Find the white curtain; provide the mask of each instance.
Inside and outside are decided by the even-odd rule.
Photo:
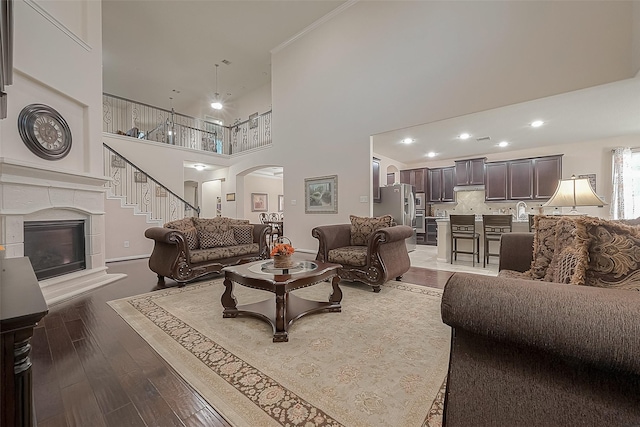
[[[640,212],[634,212],[634,176],[632,164],[632,150],[629,148],[617,148],[613,150],[612,160],[613,182],[613,192],[611,200],[611,209],[610,213],[612,219],[632,219],[637,217]]]

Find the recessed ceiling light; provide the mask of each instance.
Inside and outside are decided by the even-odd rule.
[[[459,139],[465,140],[469,138],[470,138],[471,135],[468,133],[463,133],[459,135]]]
[[[205,169],[206,167],[206,166],[201,164],[197,164],[193,166],[196,170],[201,171]]]
[[[538,127],[542,126],[545,123],[541,120],[535,120],[537,121],[533,121],[530,125],[535,128]]]
[[[401,142],[405,144],[410,144],[414,142],[415,140],[411,138],[406,138],[401,141]]]
[[[426,155],[429,157],[435,157],[436,155],[436,153],[434,152],[430,152]]]
[[[501,142],[497,144],[500,147],[505,147],[509,145],[510,144],[506,141],[501,141]]]

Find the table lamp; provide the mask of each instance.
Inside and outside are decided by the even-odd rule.
[[[547,202],[542,205],[544,207],[573,207],[568,215],[581,215],[576,209],[577,206],[597,206],[601,207],[607,204],[595,193],[587,178],[576,178],[574,174],[570,179],[566,179],[560,180],[557,188],[554,194]]]

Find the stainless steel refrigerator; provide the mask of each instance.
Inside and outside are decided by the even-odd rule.
[[[416,249],[416,217],[415,194],[414,187],[409,184],[397,184],[380,188],[380,203],[373,203],[373,212],[374,216],[378,216],[390,214],[398,225],[406,225],[412,227],[413,231],[413,236],[406,239],[407,250],[412,251]]]

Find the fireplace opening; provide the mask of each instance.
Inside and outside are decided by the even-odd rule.
[[[24,253],[30,260],[38,281],[86,269],[84,220],[66,220],[64,221],[30,221],[24,223]]]

